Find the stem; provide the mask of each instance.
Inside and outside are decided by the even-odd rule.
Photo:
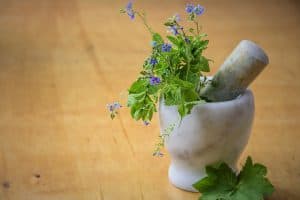
[[[185,33],[183,29],[183,26],[182,28],[176,20],[175,22],[178,27],[179,27],[183,34],[184,38],[187,38]]]
[[[199,34],[199,26],[198,21],[194,21],[194,22],[196,25],[197,31],[198,36]]]
[[[153,34],[154,33],[149,25],[148,25],[145,15],[140,13],[141,12],[135,11],[136,14],[140,17],[143,22],[143,23],[151,34]]]

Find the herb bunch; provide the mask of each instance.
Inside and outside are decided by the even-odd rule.
[[[151,44],[152,48],[152,52],[145,60],[138,78],[132,84],[128,90],[128,106],[131,110],[131,116],[136,120],[143,120],[146,125],[151,121],[153,115],[157,110],[157,105],[160,99],[163,99],[165,104],[170,106],[173,105],[177,106],[181,118],[190,113],[194,105],[205,102],[205,100],[198,95],[200,90],[207,82],[206,76],[202,73],[210,71],[209,62],[210,60],[203,56],[203,52],[207,47],[209,41],[204,38],[208,35],[201,32],[198,19],[204,12],[204,8],[200,5],[195,6],[189,3],[186,7],[186,11],[188,15],[188,20],[193,23],[194,28],[185,29],[181,24],[179,15],[175,15],[169,18],[164,24],[170,33],[165,39],[159,34],[153,31],[148,24],[144,13],[141,13],[133,8],[132,2],[129,2],[125,9],[120,9],[121,13],[127,14],[133,20],[136,16],[140,18],[151,35],[152,39]]]

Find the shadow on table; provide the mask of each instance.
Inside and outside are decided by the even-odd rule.
[[[275,188],[275,190],[274,194],[270,197],[269,198],[265,198],[265,200],[300,200],[300,191],[294,191],[292,192],[285,189],[277,188]]]

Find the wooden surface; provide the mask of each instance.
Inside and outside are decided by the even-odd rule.
[[[107,103],[121,98],[124,103],[124,91],[135,78],[144,60],[150,50],[149,46],[150,38],[141,23],[120,15],[117,10],[127,1],[95,0],[42,0],[0,0],[0,192],[0,200],[87,200],[146,199],[195,200],[199,195],[181,191],[170,185],[166,176],[170,157],[156,158],[151,156],[159,131],[157,116],[151,126],[146,127],[130,119],[128,110],[123,109],[119,118],[111,122],[105,107]],[[208,33],[211,42],[205,55],[214,60],[212,67],[214,73],[228,54],[241,39],[251,39],[261,45],[269,54],[270,64],[252,86],[256,99],[256,116],[250,141],[239,163],[243,163],[247,155],[251,155],[255,161],[264,163],[269,169],[269,177],[277,189],[271,200],[300,200],[300,75],[300,6],[298,0],[259,0],[249,1],[227,0],[201,0],[207,11],[201,19],[204,31]],[[157,0],[149,1],[136,1],[137,6],[147,11],[150,23],[156,31],[165,32],[161,22],[169,16],[177,12],[183,13],[186,1]]]

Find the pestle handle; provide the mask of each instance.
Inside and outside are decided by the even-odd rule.
[[[209,83],[205,87],[200,90],[200,96],[214,102],[222,101],[231,100],[242,94],[251,83],[265,67],[268,65],[269,61],[267,54],[265,53],[263,49],[253,42],[248,40],[242,40],[225,61]]]

